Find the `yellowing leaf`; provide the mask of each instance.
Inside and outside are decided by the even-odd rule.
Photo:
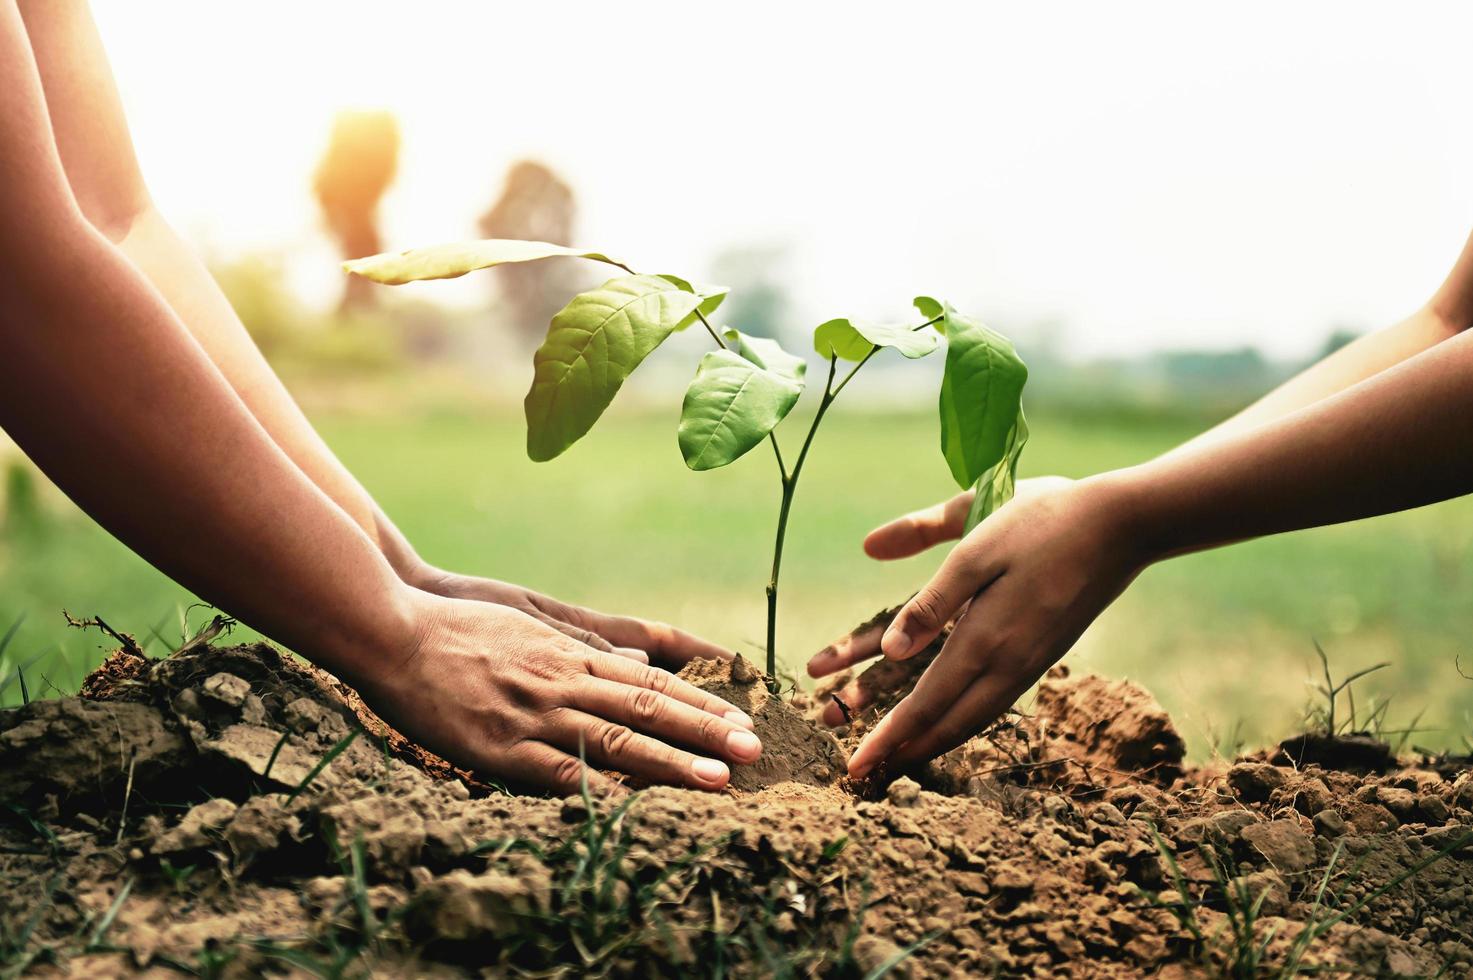
[[[454,278],[470,272],[503,264],[533,261],[555,257],[579,257],[626,268],[624,264],[600,252],[560,246],[544,242],[507,239],[489,239],[419,248],[397,253],[385,253],[342,263],[346,271],[383,284],[396,285],[415,281]]]

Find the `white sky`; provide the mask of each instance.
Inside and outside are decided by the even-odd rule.
[[[93,0],[155,197],[180,228],[219,253],[269,246],[291,250],[297,282],[321,297],[335,287],[336,261],[319,236],[307,184],[335,109],[381,105],[398,113],[406,145],[398,183],[385,204],[391,248],[469,237],[511,159],[534,154],[566,173],[580,194],[582,239],[647,269],[700,277],[723,245],[788,242],[796,312],[813,323],[836,314],[904,316],[915,292],[945,295],[1002,324],[1059,318],[1082,352],[1256,343],[1277,354],[1299,355],[1318,345],[1330,325],[1377,326],[1405,314],[1437,285],[1473,224],[1472,7],[1458,4],[1240,3],[1212,10],[1201,4],[696,2],[640,3],[459,2]],[[424,286],[440,296],[484,296],[460,283]]]

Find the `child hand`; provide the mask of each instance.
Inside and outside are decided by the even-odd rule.
[[[952,749],[991,723],[1065,653],[1094,618],[1131,582],[1147,561],[1132,532],[1126,484],[1108,475],[1077,483],[1059,478],[1031,481],[1017,497],[975,528],[950,554],[934,577],[905,605],[881,637],[822,652],[809,667],[816,676],[879,651],[891,659],[905,659],[926,648],[950,620],[957,621],[943,648],[912,691],[867,735],[849,761],[849,775],[861,778],[882,763],[896,769],[911,767]],[[966,511],[959,499],[902,519],[873,532],[865,548],[874,557],[902,557],[958,534]]]
[[[893,560],[911,557],[940,543],[960,538],[974,497],[974,490],[966,490],[943,502],[899,517],[870,532],[862,543],[866,553],[876,560]],[[810,676],[821,679],[881,654],[880,641],[888,622],[883,620],[860,628],[829,645],[809,659],[807,666]],[[853,714],[868,708],[874,692],[855,678],[837,696]],[[1040,477],[1018,482],[1014,501],[1021,501],[1070,481],[1056,477]],[[830,702],[821,719],[829,726],[843,725],[847,720],[838,703]]]

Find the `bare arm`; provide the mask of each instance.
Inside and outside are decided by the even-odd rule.
[[[1141,465],[1075,483],[1064,480],[1008,505],[977,527],[952,551],[934,578],[903,609],[878,643],[887,657],[901,660],[924,648],[953,616],[960,616],[944,647],[908,697],[869,734],[850,761],[851,775],[864,775],[884,760],[906,767],[948,750],[991,722],[1062,656],[1143,567],[1173,555],[1254,537],[1399,511],[1473,492],[1473,457],[1465,450],[1473,438],[1473,334],[1463,333],[1339,393],[1277,419]]]
[[[275,442],[157,290],[84,215],[69,186],[52,137],[42,87],[23,21],[13,0],[0,0],[0,246],[0,424],[72,500],[165,573],[263,631],[321,662],[354,684],[386,719],[454,761],[479,770],[571,793],[584,778],[607,785],[606,777],[585,771],[579,752],[598,765],[661,781],[717,790],[729,773],[721,759],[752,761],[761,751],[749,719],[729,705],[663,672],[586,646],[508,606],[433,596],[403,583],[370,537]]]
[[[1473,325],[1473,235],[1470,236],[1452,270],[1432,298],[1411,316],[1388,328],[1365,335],[1304,370],[1239,413],[1184,444],[1175,453],[1216,441],[1278,419],[1336,394],[1449,339]]]
[[[0,214],[0,276],[4,276],[6,301],[0,308],[0,421],[27,453],[84,509],[188,587],[351,676],[362,672],[371,653],[399,645],[404,656],[412,647],[402,585],[367,536],[280,451],[164,301],[119,251],[86,221],[73,197],[54,149],[37,72],[15,6],[0,6],[0,173]]]
[[[381,544],[377,510],[370,496],[328,449],[265,360],[207,270],[155,208],[139,168],[122,107],[100,39],[85,0],[27,0],[19,5],[35,54],[56,143],[70,187],[86,219],[115,245],[151,282],[283,452],[372,539]]]
[[[606,614],[562,602],[515,584],[446,572],[425,562],[367,491],[324,442],[256,346],[212,276],[154,206],[136,159],[125,117],[104,50],[85,0],[25,0],[19,5],[36,55],[57,146],[67,177],[84,215],[144,274],[205,351],[252,414],[289,459],[372,539],[401,579],[414,587],[447,597],[488,601],[510,606],[584,644],[627,656],[678,665],[694,657],[726,657],[729,652],[665,624]]]

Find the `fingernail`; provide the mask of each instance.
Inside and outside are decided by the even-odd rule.
[[[753,759],[760,755],[762,747],[760,741],[756,735],[749,731],[743,730],[737,730],[729,733],[727,740],[727,746],[732,755],[748,760]]]
[[[733,723],[744,727],[750,730],[755,728],[752,718],[744,712],[734,708],[725,712],[724,718]]]
[[[862,778],[868,774],[873,767],[873,763],[862,763],[857,765],[851,760],[848,769],[850,777],[855,779]]]
[[[882,636],[881,649],[886,657],[903,657],[910,651],[911,639],[903,630],[892,628]]]
[[[635,648],[625,648],[622,647],[614,649],[616,653],[642,663],[648,664],[651,660],[646,652]]]
[[[696,758],[691,765],[692,772],[699,781],[706,783],[722,783],[729,777],[729,770],[726,764],[717,760],[705,758]]]

